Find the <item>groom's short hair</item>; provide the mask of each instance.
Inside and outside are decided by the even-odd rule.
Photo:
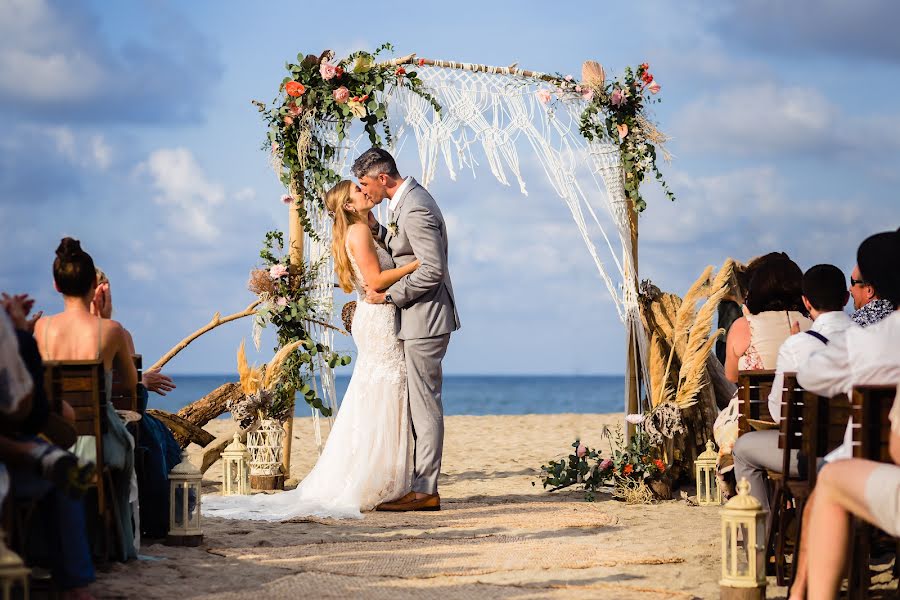
[[[352,171],[354,175],[358,179],[364,176],[376,176],[380,174],[385,174],[395,178],[400,176],[396,163],[391,154],[384,149],[373,147],[366,151],[356,159],[352,167]]]

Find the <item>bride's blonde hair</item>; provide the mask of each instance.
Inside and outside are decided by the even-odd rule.
[[[332,254],[334,261],[334,267],[342,290],[348,293],[353,291],[353,272],[346,246],[346,236],[349,228],[352,224],[363,221],[358,214],[348,209],[353,182],[349,180],[343,180],[326,192],[325,199],[325,205],[334,221],[332,233]]]

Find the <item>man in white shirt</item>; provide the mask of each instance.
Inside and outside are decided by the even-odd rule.
[[[803,303],[814,322],[810,330],[792,335],[780,347],[776,365],[776,373],[769,399],[769,410],[776,422],[780,421],[783,373],[797,371],[813,353],[842,338],[848,329],[857,327],[842,310],[850,298],[844,274],[836,266],[824,264],[812,267],[803,275]],[[780,472],[783,466],[782,451],[778,446],[778,429],[748,432],[737,439],[733,451],[735,474],[736,479],[746,478],[751,486],[750,492],[769,513],[767,518],[771,521],[772,513],[769,509],[767,471]],[[792,451],[791,470],[793,475],[797,474],[797,451]]]
[[[809,525],[804,527],[797,581],[807,585],[810,598],[836,597],[841,584],[849,531],[848,515],[853,514],[879,526],[895,535],[900,531],[900,468],[852,458],[827,464],[819,473],[816,488],[803,511]],[[798,372],[798,381],[805,389],[827,396],[850,392],[855,384],[881,384],[896,385],[900,380],[900,311],[896,310],[884,319],[863,329],[849,329],[843,340],[815,353]],[[900,231],[876,234],[865,240],[857,251],[857,263],[862,279],[872,286],[879,297],[888,300],[896,307],[900,304]],[[891,438],[891,456],[895,461],[900,460],[897,435]],[[898,434],[896,401],[891,413],[892,430]],[[804,555],[810,556],[808,578],[803,562]]]

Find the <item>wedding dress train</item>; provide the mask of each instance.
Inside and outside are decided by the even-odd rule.
[[[361,274],[351,252],[350,261],[354,271],[358,298],[352,325],[352,335],[358,351],[354,372],[321,456],[312,470],[296,489],[283,493],[246,496],[208,496],[203,499],[203,515],[239,519],[278,521],[303,516],[341,518],[362,518],[361,512],[372,510],[380,503],[403,496],[411,490],[413,442],[409,418],[405,361],[401,342],[396,335],[397,309],[392,305],[366,304]],[[381,270],[393,268],[393,261],[384,248],[376,246]]]

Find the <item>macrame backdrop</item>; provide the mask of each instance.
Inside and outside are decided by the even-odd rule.
[[[528,194],[519,151],[526,147],[539,162],[548,182],[569,210],[626,331],[638,349],[639,364],[626,364],[626,378],[639,369],[644,382],[648,382],[646,361],[648,342],[640,317],[636,276],[633,268],[629,213],[632,209],[624,191],[624,176],[617,141],[606,139],[587,142],[579,131],[579,118],[587,103],[578,96],[560,94],[552,104],[541,103],[536,92],[544,89],[556,95],[558,90],[538,73],[529,72],[527,76],[513,68],[480,66],[436,61],[438,65],[422,65],[415,69],[442,108],[439,116],[427,100],[401,87],[387,91],[388,118],[393,134],[393,151],[411,139],[416,143],[421,166],[420,182],[427,187],[442,168],[453,180],[462,169],[476,170],[482,156],[494,177],[505,185],[515,184],[523,194]],[[348,176],[351,161],[369,146],[368,137],[349,135],[339,143],[334,125],[318,121],[314,125],[317,135],[326,136],[338,150],[329,167]],[[331,220],[319,207],[307,206],[319,242],[305,236],[305,252],[310,264],[330,254]],[[316,292],[321,320],[330,322],[333,310],[333,263],[327,257],[322,263]],[[321,396],[334,410],[338,410],[333,373],[323,361],[321,371]],[[332,347],[333,333],[324,327],[314,332],[318,340]],[[615,229],[613,241],[597,214],[605,210]],[[317,412],[313,409],[317,443],[321,452],[322,442]],[[524,173],[532,178],[538,173]]]

